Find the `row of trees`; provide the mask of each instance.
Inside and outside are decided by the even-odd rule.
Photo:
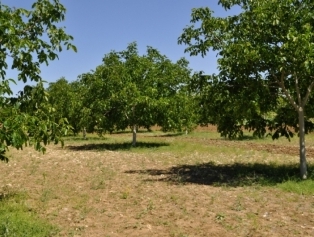
[[[190,99],[191,97],[188,85],[191,77],[191,71],[188,67],[188,62],[183,58],[174,63],[156,49],[148,47],[145,55],[141,56],[139,55],[136,43],[130,43],[125,51],[118,52],[112,51],[104,56],[103,63],[91,72],[80,75],[77,81],[69,83],[63,78],[49,85],[48,92],[50,94],[52,107],[58,108],[60,118],[67,117],[76,134],[84,127],[90,132],[112,132],[118,130],[124,130],[130,127],[133,132],[133,146],[136,142],[136,132],[140,126],[149,129],[151,126],[158,125],[165,131],[190,131],[195,125],[194,101]]]
[[[136,144],[136,132],[139,127],[149,128],[154,125],[159,125],[164,130],[190,130],[197,124],[215,124],[222,135],[231,138],[243,135],[243,128],[254,130],[254,135],[262,137],[270,130],[274,139],[284,135],[289,139],[293,136],[292,127],[300,136],[300,170],[302,178],[307,178],[307,168],[305,152],[305,133],[313,129],[314,101],[312,90],[314,86],[314,34],[314,3],[309,0],[283,0],[279,2],[270,0],[220,0],[219,3],[227,10],[236,5],[242,7],[242,13],[224,18],[215,17],[209,8],[192,9],[192,25],[184,29],[177,42],[187,45],[186,51],[193,55],[204,55],[211,50],[218,52],[218,75],[205,75],[191,72],[185,59],[181,59],[174,63],[155,49],[149,46],[145,55],[139,56],[136,43],[130,44],[125,51],[117,52],[113,51],[104,56],[102,64],[93,71],[80,75],[76,81],[70,83],[64,78],[50,84],[48,89],[44,90],[40,74],[40,65],[56,58],[63,47],[77,51],[71,43],[72,37],[64,32],[57,24],[64,19],[65,8],[56,0],[39,0],[32,5],[32,10],[14,9],[0,4],[1,19],[0,36],[0,75],[2,80],[0,86],[0,157],[5,160],[4,155],[9,146],[20,148],[24,145],[35,144],[36,150],[44,150],[44,145],[51,141],[58,142],[71,125],[75,134],[85,126],[89,132],[111,132],[131,127],[133,132],[133,144]],[[12,93],[5,73],[9,56],[12,60],[11,68],[19,71],[18,79],[23,81],[32,80],[39,83],[34,87],[26,86],[16,98],[8,98]]]

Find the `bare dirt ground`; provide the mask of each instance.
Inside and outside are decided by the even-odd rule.
[[[206,152],[191,151],[184,153],[154,149],[143,151],[99,149],[84,142],[67,144],[62,150],[59,146],[49,146],[45,155],[36,152],[31,148],[27,148],[22,151],[11,151],[11,159],[9,163],[0,163],[0,177],[3,185],[9,185],[13,190],[24,191],[29,195],[26,201],[27,207],[52,223],[61,227],[60,236],[84,236],[88,237],[107,236],[171,236],[175,237],[196,236],[314,236],[314,196],[285,192],[274,186],[248,185],[234,185],[199,182],[203,176],[191,172],[192,167],[197,163],[213,164],[212,172],[223,163],[238,161],[249,155],[254,161],[267,163],[285,158],[287,162],[293,163],[298,155],[298,147],[294,145],[265,144],[252,141],[229,141],[216,138],[180,137],[153,137],[154,141],[170,142],[180,138],[183,142],[202,144],[211,148]],[[186,172],[189,168],[190,176],[200,178],[180,180],[180,172]],[[311,146],[307,151],[310,162],[314,157],[314,150]],[[201,172],[199,168],[192,171]]]

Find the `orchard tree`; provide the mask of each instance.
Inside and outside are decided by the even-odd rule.
[[[94,117],[95,125],[101,131],[105,131],[124,130],[131,126],[133,133],[133,144],[135,147],[136,141],[136,132],[139,127],[144,127],[148,129],[152,126],[157,124],[165,130],[172,130],[191,129],[193,116],[190,115],[194,110],[186,108],[192,104],[187,98],[188,94],[187,86],[191,72],[185,59],[181,59],[174,63],[169,60],[166,56],[162,55],[155,49],[151,47],[147,47],[147,54],[142,56],[138,54],[137,43],[130,43],[125,51],[117,52],[113,51],[104,56],[102,65],[98,66],[95,71],[82,75],[81,78],[82,83],[87,87],[89,91],[86,95],[86,100],[90,105],[91,113]]]
[[[274,104],[278,103],[280,96],[292,109],[285,106],[280,112],[281,120],[280,129],[274,133],[276,139],[282,134],[288,137],[293,136],[286,125],[287,120],[294,121],[292,125],[299,134],[300,142],[300,172],[303,179],[307,179],[307,168],[305,144],[305,133],[311,128],[305,126],[305,122],[310,125],[309,113],[305,113],[306,106],[309,100],[313,100],[314,73],[314,2],[309,0],[284,0],[280,1],[266,0],[220,0],[219,2],[227,11],[234,6],[240,6],[242,10],[239,14],[223,18],[213,16],[213,12],[208,8],[200,8],[192,10],[191,26],[186,27],[183,33],[179,38],[179,43],[187,45],[186,51],[193,55],[205,55],[211,50],[218,52],[218,64],[219,74],[215,83],[223,88],[221,95],[223,101],[234,98],[239,94],[239,101],[250,103],[252,93],[254,99],[253,103],[269,112]],[[228,116],[233,104],[228,103],[227,107],[219,108],[222,115]],[[230,88],[238,93],[227,93],[226,88]],[[294,110],[294,120],[290,120],[292,110]],[[231,120],[227,130],[235,124]],[[264,96],[262,92],[266,91]],[[234,105],[238,106],[239,102]],[[263,126],[267,126],[267,122]]]
[[[55,121],[58,122],[60,119],[67,118],[67,120],[71,126],[73,131],[75,135],[81,131],[86,125],[86,117],[88,117],[88,113],[86,116],[86,111],[89,111],[83,106],[84,96],[85,94],[83,85],[77,81],[69,82],[63,77],[55,82],[49,84],[47,91],[49,95],[49,102],[56,111]]]
[[[0,75],[1,79],[0,84],[0,158],[6,160],[5,153],[10,145],[20,150],[25,145],[33,144],[36,150],[45,151],[44,145],[51,141],[58,142],[60,135],[66,131],[66,121],[60,121],[61,123],[55,123],[51,118],[51,113],[53,109],[47,103],[47,96],[43,87],[40,75],[40,65],[58,58],[57,53],[61,51],[63,47],[77,51],[75,47],[71,43],[73,37],[65,33],[64,29],[58,26],[61,21],[63,21],[66,9],[58,0],[51,1],[47,0],[38,0],[32,5],[32,9],[28,10],[20,8],[12,8],[0,3],[0,18],[1,22],[0,29]],[[25,83],[29,80],[39,83],[36,87],[27,86],[14,98],[8,98],[12,93],[9,83],[15,80],[6,78],[6,72],[9,67],[14,70],[18,71],[18,79]]]
[[[84,104],[85,98],[88,92],[87,88],[78,80],[69,83],[70,88],[69,89],[71,92],[71,99],[70,97],[71,103],[71,109],[69,115],[68,120],[73,129],[75,136],[78,132],[82,131],[91,124],[91,111],[89,107],[90,104]]]
[[[62,118],[66,118],[69,120],[70,115],[71,111],[72,93],[71,94],[70,86],[67,80],[63,77],[54,82],[50,83],[47,89],[47,93],[49,94],[49,101],[52,106],[57,112],[57,114],[56,121]]]

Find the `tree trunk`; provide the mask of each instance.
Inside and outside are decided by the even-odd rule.
[[[83,139],[86,139],[86,128],[84,126],[83,131]]]
[[[304,114],[304,108],[301,106],[300,106],[298,111],[299,119],[299,130],[300,148],[300,174],[302,179],[307,179],[307,164],[306,157],[305,138],[305,133]]]
[[[137,130],[137,125],[133,125],[133,139],[132,144],[135,148],[136,144],[136,140]]]

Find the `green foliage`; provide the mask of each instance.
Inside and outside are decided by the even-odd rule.
[[[314,69],[314,61],[313,57],[314,47],[313,29],[314,25],[314,4],[310,1],[286,0],[278,2],[269,0],[265,1],[227,0],[220,0],[220,4],[227,10],[236,5],[242,7],[242,13],[224,18],[213,16],[213,12],[208,8],[192,9],[191,21],[192,25],[187,27],[179,38],[178,43],[188,45],[185,51],[193,55],[206,55],[210,50],[217,51],[219,75],[210,77],[208,81],[198,80],[201,85],[200,105],[205,112],[201,122],[217,124],[219,132],[224,136],[231,137],[242,136],[244,128],[253,130],[257,136],[265,136],[268,127],[275,132],[275,139],[279,134],[290,138],[292,133],[287,130],[287,126],[298,129],[299,123],[296,111],[304,110],[306,103],[313,100],[312,90],[314,83],[312,73]],[[311,107],[312,102],[308,105],[305,116],[306,131],[311,131],[314,127],[310,119],[313,114]],[[273,120],[266,117],[271,112],[275,112],[278,116]],[[286,106],[282,107],[281,100],[285,100]],[[289,105],[294,109],[288,109]]]
[[[65,33],[63,28],[57,26],[60,22],[64,20],[65,8],[57,1],[39,0],[32,5],[32,10],[27,10],[19,8],[11,8],[0,3],[0,19],[1,23],[0,30],[0,75],[1,79],[0,86],[0,159],[6,160],[5,153],[10,145],[18,149],[22,149],[24,145],[28,145],[33,144],[36,150],[45,151],[44,145],[48,144],[50,141],[59,142],[60,136],[68,130],[67,121],[63,119],[55,122],[53,118],[54,114],[54,110],[48,103],[48,96],[43,87],[43,82],[40,76],[40,65],[54,59],[58,58],[57,52],[61,52],[62,47],[76,51],[76,47],[69,42],[74,38]],[[29,80],[38,82],[37,87],[25,86],[23,91],[21,91],[17,97],[8,98],[12,93],[9,83],[15,80],[6,78],[6,71],[9,67],[8,62],[12,62],[11,68],[18,71],[18,80],[25,82]]]
[[[51,105],[56,110],[56,114],[55,121],[58,121],[63,118],[67,118],[67,120],[72,127],[74,134],[76,134],[82,130],[82,128],[88,125],[88,121],[85,120],[88,119],[89,112],[90,111],[83,106],[83,99],[85,95],[85,91],[83,85],[77,81],[69,83],[65,78],[61,78],[54,83],[50,83],[47,89],[49,96],[49,102]]]
[[[0,132],[0,139],[3,155],[10,145],[18,149],[22,149],[23,146],[34,145],[34,149],[44,152],[46,147],[43,147],[52,141],[55,143],[61,142],[63,144],[62,136],[68,131],[69,127],[66,119],[61,119],[56,123],[53,118],[55,114],[55,110],[47,103],[48,98],[42,83],[40,83],[36,86],[25,86],[23,91],[20,92],[18,97],[14,98],[7,98],[7,103],[3,103],[1,112],[0,121],[2,125]]]
[[[89,131],[97,130],[101,133],[107,131],[112,132],[116,130],[124,130],[129,127],[143,127],[148,129],[152,126],[156,124],[160,126],[165,130],[190,130],[193,126],[193,108],[192,100],[189,99],[189,93],[187,86],[190,79],[190,70],[188,67],[188,63],[185,59],[181,59],[174,63],[169,60],[166,56],[162,55],[155,49],[151,47],[147,47],[147,54],[142,56],[138,54],[136,43],[130,43],[125,51],[117,52],[113,51],[104,56],[102,65],[98,66],[95,71],[81,75],[79,81],[87,90],[84,99],[84,107],[90,109],[90,118]]]
[[[265,127],[270,125],[271,120],[266,118],[267,112],[275,108],[276,102],[264,103],[259,103],[270,95],[271,97],[271,92],[264,86],[264,82],[260,80],[260,88],[254,89],[253,85],[247,85],[247,87],[251,86],[252,90],[243,90],[242,87],[235,82],[226,82],[216,75],[204,75],[201,73],[195,75],[190,85],[191,89],[195,94],[196,103],[198,104],[199,124],[204,126],[208,124],[213,124],[217,125],[218,132],[220,132],[222,136],[232,138],[243,136],[243,129],[252,130],[254,131],[253,135],[257,137],[261,137],[265,135],[266,131]]]
[[[7,61],[7,57],[11,57],[13,59],[11,68],[19,71],[18,79],[25,82],[29,79],[36,81],[40,81],[40,65],[45,62],[48,66],[48,61],[58,58],[57,52],[61,52],[63,45],[68,49],[76,50],[75,46],[69,42],[74,38],[71,36],[66,34],[63,28],[57,27],[58,23],[64,20],[66,8],[57,0],[52,1],[46,0],[39,0],[32,5],[32,10],[28,10],[20,8],[11,8],[0,3],[0,18],[1,22],[0,33],[1,38],[0,59],[0,74],[2,79],[5,79],[5,71],[8,67]],[[48,38],[48,42],[43,39]],[[37,55],[37,59],[33,58]]]

